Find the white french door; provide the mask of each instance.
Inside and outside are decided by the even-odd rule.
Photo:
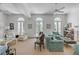
[[[23,35],[24,33],[23,22],[18,22],[18,35]]]
[[[55,24],[55,31],[59,33],[60,34],[62,34],[62,21],[55,21],[54,26]]]
[[[43,31],[43,22],[42,18],[37,18],[36,21],[36,36],[38,36],[39,32]]]

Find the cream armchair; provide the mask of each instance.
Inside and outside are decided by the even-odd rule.
[[[21,41],[22,40],[26,40],[28,37],[25,35],[19,35],[18,39],[16,39]]]

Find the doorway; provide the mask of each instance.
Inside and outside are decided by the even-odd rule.
[[[62,34],[62,22],[63,22],[61,18],[60,17],[56,17],[54,20],[54,28],[55,32],[59,32],[57,33]]]
[[[18,26],[18,30],[16,31],[18,31],[18,35],[23,35],[24,33],[24,18],[21,17],[21,19],[20,17],[17,21]]]
[[[36,18],[36,36],[38,36],[39,32],[43,32],[43,19],[41,17],[37,17],[39,18]]]

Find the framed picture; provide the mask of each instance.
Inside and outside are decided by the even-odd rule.
[[[10,30],[14,30],[14,23],[10,23]]]
[[[28,24],[28,29],[32,29],[32,24]]]
[[[47,29],[51,29],[51,24],[47,24],[46,27]]]

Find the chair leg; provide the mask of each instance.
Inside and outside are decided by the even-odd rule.
[[[43,49],[45,49],[44,43],[43,45]]]
[[[36,42],[34,45],[34,49],[36,49]]]
[[[40,45],[40,52],[41,50],[41,43]]]

